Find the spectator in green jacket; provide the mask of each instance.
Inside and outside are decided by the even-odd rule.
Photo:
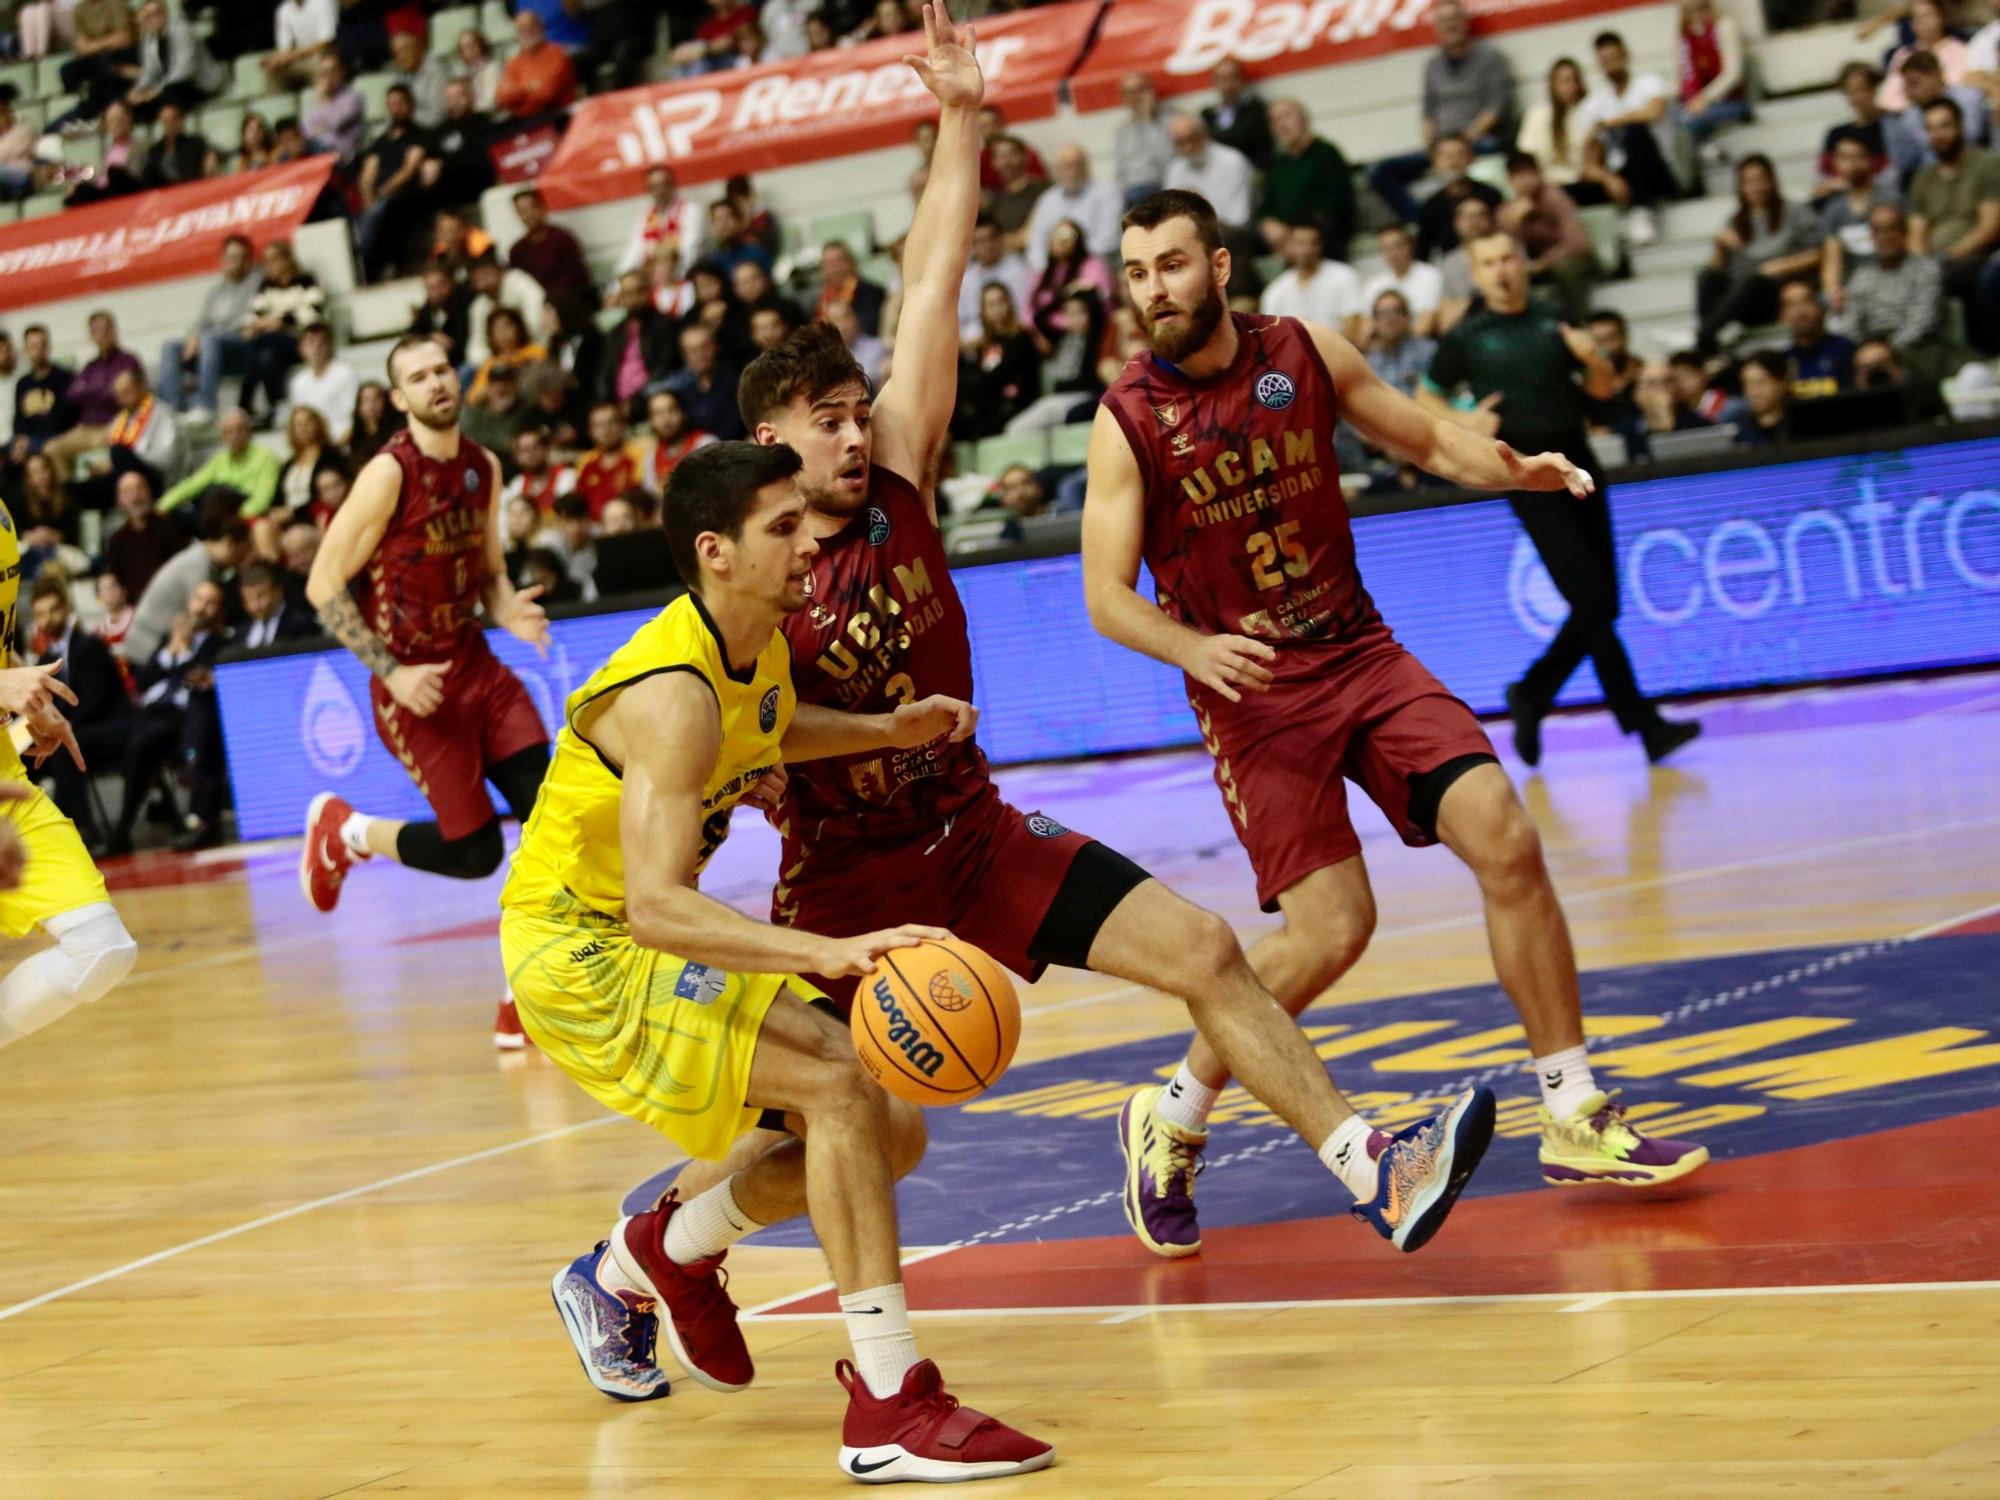
[[[1270,103],[1268,115],[1274,146],[1265,174],[1256,216],[1266,244],[1275,252],[1282,250],[1294,225],[1310,221],[1321,227],[1327,258],[1344,261],[1356,227],[1356,203],[1352,169],[1337,145],[1313,133],[1307,109],[1298,100],[1287,98]]]
[[[202,467],[166,491],[159,503],[159,510],[170,511],[196,497],[213,485],[225,485],[246,497],[240,513],[246,517],[258,517],[270,508],[276,493],[281,466],[276,453],[252,441],[251,421],[246,411],[236,407],[224,413],[218,425],[224,444]]]

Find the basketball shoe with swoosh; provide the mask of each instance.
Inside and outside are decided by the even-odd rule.
[[[1127,1099],[1118,1117],[1119,1142],[1126,1166],[1123,1206],[1128,1221],[1145,1248],[1164,1258],[1183,1258],[1197,1254],[1202,1243],[1193,1196],[1193,1181],[1203,1168],[1202,1155],[1208,1141],[1207,1132],[1190,1132],[1161,1117],[1156,1109],[1163,1087],[1144,1087]]]
[[[636,1261],[658,1293],[666,1315],[664,1334],[671,1352],[693,1379],[713,1390],[728,1393],[744,1390],[754,1378],[754,1365],[738,1323],[738,1309],[725,1290],[724,1253],[685,1264],[675,1263],[664,1251],[666,1222],[684,1206],[671,1192],[656,1209],[624,1219],[618,1227],[625,1256]]]
[[[1542,1137],[1539,1154],[1544,1180],[1555,1187],[1594,1184],[1640,1187],[1669,1183],[1688,1175],[1709,1161],[1708,1149],[1692,1143],[1645,1136],[1626,1119],[1624,1106],[1617,1102],[1617,1089],[1591,1095],[1565,1120],[1555,1120],[1546,1108],[1540,1111]]]
[[[322,913],[330,913],[336,908],[344,881],[354,864],[370,856],[354,854],[343,839],[341,829],[355,809],[336,793],[324,792],[315,797],[308,808],[299,871],[301,889],[309,902]]]
[[[892,1397],[876,1398],[849,1360],[838,1361],[834,1373],[850,1397],[838,1463],[843,1474],[868,1484],[907,1481],[942,1483],[1004,1477],[1042,1469],[1054,1460],[1054,1447],[960,1403],[945,1390],[939,1368],[928,1359],[907,1370],[900,1388]]]
[[[670,1394],[669,1379],[656,1362],[657,1317],[654,1300],[636,1291],[612,1291],[599,1280],[598,1270],[608,1244],[603,1241],[555,1274],[552,1282],[552,1298],[589,1381],[598,1391],[624,1402],[657,1400]]]
[[[1354,1204],[1351,1212],[1402,1251],[1413,1252],[1425,1245],[1441,1226],[1483,1156],[1493,1134],[1497,1104],[1491,1090],[1476,1087],[1459,1095],[1446,1110],[1384,1139],[1377,1133],[1377,1191],[1371,1199]]]

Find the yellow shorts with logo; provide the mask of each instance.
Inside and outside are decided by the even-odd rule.
[[[74,824],[38,789],[29,800],[0,802],[0,816],[15,824],[28,854],[22,882],[17,889],[0,893],[0,934],[13,938],[25,936],[45,919],[92,904],[110,902],[108,891]]]
[[[536,1046],[602,1104],[659,1130],[694,1157],[717,1159],[761,1114],[745,1103],[757,1038],[782,988],[809,1002],[822,992],[790,975],[734,973],[697,964],[636,944],[624,924],[559,894],[543,911],[504,909],[500,929],[503,958],[525,1031]]]

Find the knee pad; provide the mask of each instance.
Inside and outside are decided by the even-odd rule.
[[[498,820],[489,822],[473,834],[443,844],[442,851],[449,875],[467,880],[484,878],[496,871],[504,856],[504,844]]]
[[[107,994],[128,976],[136,961],[138,949],[114,908],[107,904],[95,904],[90,907],[45,924],[57,941],[57,949],[67,965],[66,986],[78,1002],[91,1003]]]

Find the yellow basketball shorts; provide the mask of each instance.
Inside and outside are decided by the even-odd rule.
[[[0,932],[11,939],[25,936],[46,919],[92,904],[110,902],[108,891],[74,824],[38,789],[29,800],[0,802],[0,816],[15,824],[28,854],[22,883],[17,889],[0,893]]]
[[[761,1113],[746,1103],[755,1046],[767,1014],[783,988],[808,1002],[822,992],[790,975],[735,974],[637,945],[624,924],[558,894],[543,909],[504,908],[500,930],[503,957],[524,1029],[532,1041],[588,1093],[617,1112],[655,1127],[694,1157],[719,1159]]]

